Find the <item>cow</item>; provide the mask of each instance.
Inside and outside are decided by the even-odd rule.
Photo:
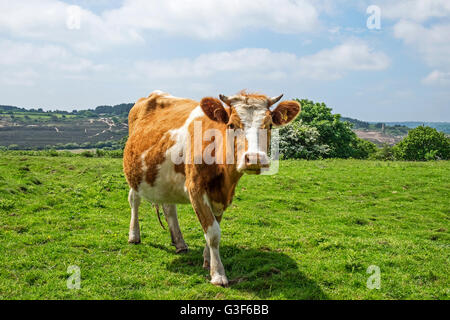
[[[276,105],[283,95],[272,98],[262,94],[252,94],[242,91],[232,96],[206,97],[199,102],[190,99],[176,97],[158,90],[153,92],[146,98],[140,98],[129,112],[129,136],[124,150],[123,165],[124,173],[130,188],[128,199],[131,209],[131,216],[128,243],[140,243],[140,234],[138,210],[142,198],[156,205],[161,205],[170,231],[171,239],[177,254],[188,250],[179,227],[176,205],[190,203],[195,211],[204,233],[206,243],[203,253],[203,267],[210,270],[211,283],[220,286],[228,286],[228,281],[219,253],[219,244],[221,237],[220,223],[225,209],[230,206],[238,182],[244,173],[260,174],[269,167],[268,150],[272,126],[277,127],[283,126],[293,121],[300,112],[301,106],[297,101],[283,101]],[[258,132],[266,133],[266,138],[261,139]]]

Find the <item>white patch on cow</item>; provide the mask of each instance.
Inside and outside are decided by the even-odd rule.
[[[160,90],[156,90],[154,91],[149,95],[158,95],[164,97],[162,98],[177,99],[185,99],[183,98],[177,97],[170,94],[166,92],[164,92]]]
[[[164,95],[169,93],[166,93],[160,90],[155,90],[149,95]]]
[[[139,195],[143,197],[147,200],[153,203],[165,204],[174,203],[190,203],[189,197],[184,187],[185,181],[185,176],[182,174],[175,171],[174,165],[171,160],[167,158],[157,167],[158,173],[154,182],[153,185],[148,184],[145,180],[139,185]]]
[[[149,184],[144,180],[139,186],[139,195],[151,202],[163,204],[174,203],[190,203],[188,191],[185,185],[185,176],[181,173],[175,171],[175,165],[171,158],[172,153],[182,151],[189,135],[188,128],[191,122],[195,119],[204,115],[204,114],[200,106],[197,106],[191,113],[188,118],[182,126],[176,129],[169,130],[166,134],[171,134],[171,139],[175,140],[175,144],[165,152],[166,158],[157,168],[158,173],[154,182],[153,186]],[[145,157],[152,147],[142,153],[141,158],[145,175],[148,169],[145,164]]]
[[[179,164],[186,159],[190,159],[190,156],[185,155],[184,152],[190,152],[190,149],[188,145],[191,141],[190,136],[188,129],[190,124],[197,118],[204,116],[204,112],[200,106],[197,106],[190,114],[181,128],[169,130],[170,135],[171,133],[171,139],[176,142],[166,153],[171,160],[176,164]],[[179,158],[182,153],[184,156],[183,158]]]

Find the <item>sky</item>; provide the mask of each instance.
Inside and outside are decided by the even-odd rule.
[[[206,96],[231,95],[243,89],[273,96],[283,93],[286,99],[303,98],[325,103],[341,115],[367,121],[450,121],[450,0],[382,0],[378,1],[322,0],[69,0],[0,0],[0,104],[48,110],[78,110],[135,101],[158,89],[176,96],[200,99]]]

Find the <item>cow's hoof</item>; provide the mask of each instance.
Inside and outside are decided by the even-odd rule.
[[[134,238],[130,238],[128,241],[128,243],[133,244],[140,244],[141,242],[142,241],[138,238],[139,239]]]
[[[185,253],[188,252],[188,248],[186,245],[185,247],[177,248],[176,247],[176,252],[177,254],[181,253]]]
[[[212,276],[211,282],[212,284],[217,286],[228,287],[228,280],[226,276],[224,275],[217,275],[219,274]]]
[[[210,270],[210,264],[208,260],[204,260],[203,267],[205,269]]]

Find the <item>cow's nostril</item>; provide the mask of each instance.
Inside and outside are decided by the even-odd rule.
[[[250,160],[248,155],[245,155],[245,162],[247,165],[250,161]]]

